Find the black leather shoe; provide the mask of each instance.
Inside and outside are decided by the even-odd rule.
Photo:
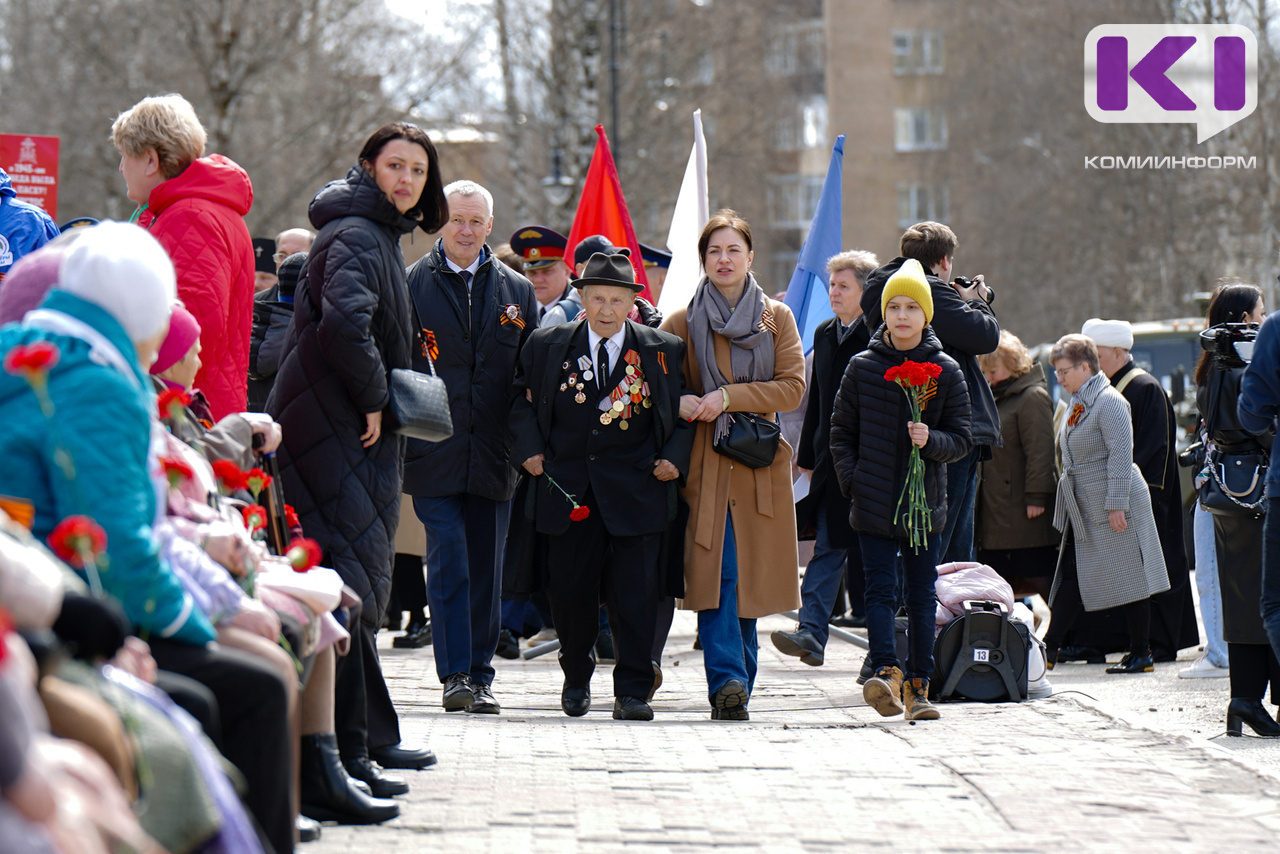
[[[1124,656],[1119,663],[1107,668],[1105,672],[1109,674],[1129,674],[1154,672],[1154,663],[1151,654],[1139,657],[1129,653]]]
[[[406,629],[405,634],[395,637],[392,641],[393,648],[410,649],[417,649],[431,645],[433,641],[432,628],[429,620],[422,618],[418,618],[411,621]]]
[[[856,684],[862,685],[874,675],[875,669],[871,666],[869,656],[863,660],[858,677],[856,679]],[[1052,665],[1049,666],[1051,670]]]
[[[652,721],[654,716],[652,708],[644,701],[635,697],[621,696],[616,698],[613,713],[613,720],[644,721]]]
[[[321,837],[322,827],[320,823],[304,815],[299,814],[295,819],[295,827],[298,836],[299,842],[310,842],[319,840]]]
[[[652,664],[654,672],[654,680],[649,693],[645,702],[652,702],[654,696],[663,683],[663,675],[661,666],[657,661],[653,661]]]
[[[562,690],[561,706],[566,715],[573,717],[580,717],[586,715],[591,705],[590,688],[573,688],[566,685]]]
[[[1106,664],[1106,654],[1101,650],[1093,647],[1075,646],[1063,646],[1058,652],[1057,662],[1083,662],[1089,664]]]
[[[843,628],[866,628],[866,620],[864,616],[848,615],[835,617],[830,620],[831,625]]]
[[[443,688],[442,701],[443,708],[448,712],[460,711],[469,708],[475,699],[472,689],[470,677],[465,673],[456,673],[446,677]]]
[[[370,748],[368,752],[371,759],[384,769],[395,769],[420,770],[436,764],[438,758],[430,749],[406,747],[400,744],[396,744],[378,748]]]
[[[340,758],[334,733],[301,737],[300,754],[300,794],[303,814],[316,821],[334,821],[340,824],[355,825],[380,823],[399,816],[399,805],[393,801],[374,798],[362,791],[348,775]]]
[[[514,634],[508,629],[504,628],[500,631],[497,647],[495,651],[498,656],[504,659],[511,660],[520,658],[520,650],[519,643]]]
[[[483,683],[473,683],[472,690],[474,699],[472,705],[465,710],[470,714],[481,714],[496,715],[500,714],[500,706],[492,694],[490,685]]]
[[[777,630],[771,633],[771,639],[776,648],[781,652],[787,655],[799,657],[803,663],[812,666],[821,666],[824,662],[824,653],[823,646],[811,632],[799,627],[795,632],[788,632]]]
[[[360,757],[349,759],[343,759],[343,766],[349,776],[355,779],[365,781],[371,788],[375,798],[389,798],[393,796],[407,794],[409,790],[409,785],[404,779],[385,774],[381,768],[367,757]]]
[[[1272,719],[1259,699],[1237,698],[1230,699],[1226,718],[1228,735],[1238,737],[1243,735],[1242,724],[1248,724],[1257,736],[1268,738],[1280,738],[1280,724]]]
[[[734,708],[721,710],[717,709],[711,709],[711,720],[716,721],[745,721],[749,720],[749,714],[746,706],[739,706]]]
[[[749,698],[746,687],[742,682],[736,679],[729,679],[716,692],[712,699],[713,709],[722,711],[746,706]]]

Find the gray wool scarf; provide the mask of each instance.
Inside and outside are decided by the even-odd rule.
[[[686,312],[689,334],[697,358],[704,394],[730,383],[770,381],[774,378],[774,335],[762,324],[762,315],[767,303],[767,297],[749,272],[742,297],[734,308],[730,308],[724,295],[704,276]],[[715,335],[725,337],[731,343],[731,380],[727,380],[721,372],[715,358]],[[714,438],[718,440],[729,433],[731,419],[728,413],[722,413],[715,423]]]

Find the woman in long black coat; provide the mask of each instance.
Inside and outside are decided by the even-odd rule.
[[[338,746],[353,777],[366,773],[366,744],[376,760],[399,742],[398,724],[378,666],[374,636],[388,601],[394,537],[398,521],[405,441],[396,434],[382,435],[382,413],[387,405],[390,370],[410,367],[414,328],[399,238],[417,227],[433,233],[444,223],[447,213],[436,152],[426,134],[413,124],[391,123],[372,134],[346,178],[326,185],[310,204],[309,217],[318,234],[296,288],[294,316],[283,346],[284,356],[266,409],[282,425],[281,474],[287,499],[295,506],[305,531],[324,549],[324,560],[363,598],[361,624],[351,627],[354,649],[339,665],[336,685]]]

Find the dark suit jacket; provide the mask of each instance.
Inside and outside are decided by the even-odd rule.
[[[796,504],[797,530],[802,534],[813,529],[819,512],[824,514],[830,543],[837,548],[854,548],[857,544],[857,535],[848,524],[849,500],[842,493],[832,464],[829,446],[831,417],[835,399],[846,367],[853,356],[867,348],[871,336],[861,315],[854,323],[843,343],[838,343],[839,319],[834,317],[817,326],[814,336],[813,363],[808,398],[796,460],[797,466],[813,471],[809,494]]]
[[[581,500],[588,483],[596,499],[591,511],[600,513],[611,535],[630,536],[663,532],[676,515],[677,488],[687,474],[694,433],[692,426],[678,417],[680,396],[684,388],[681,368],[685,346],[680,338],[627,320],[627,349],[634,347],[640,354],[640,367],[651,390],[650,452],[644,465],[619,465],[611,453],[593,454],[588,446],[605,441],[605,451],[613,447],[621,432],[617,424],[602,425],[596,417],[566,424],[554,423],[553,412],[565,361],[580,348],[585,353],[586,320],[535,330],[520,355],[511,420],[513,430],[512,459],[520,463],[539,454],[547,454],[544,465],[548,471],[560,470],[566,482],[560,485]],[[536,504],[550,500],[553,509],[537,508],[538,531],[554,535],[568,530],[570,503],[542,479],[536,492]],[[550,452],[552,432],[571,428],[584,431],[575,451],[554,459]],[[682,477],[662,484],[652,476],[652,462],[662,458],[676,465]],[[591,403],[582,405],[598,416]],[[656,493],[664,500],[652,500]]]

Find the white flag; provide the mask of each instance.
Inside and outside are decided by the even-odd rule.
[[[694,142],[675,207],[667,240],[667,248],[673,255],[657,307],[665,314],[688,305],[693,296],[702,275],[697,245],[702,229],[710,218],[708,190],[706,147],[700,109],[694,112]]]

